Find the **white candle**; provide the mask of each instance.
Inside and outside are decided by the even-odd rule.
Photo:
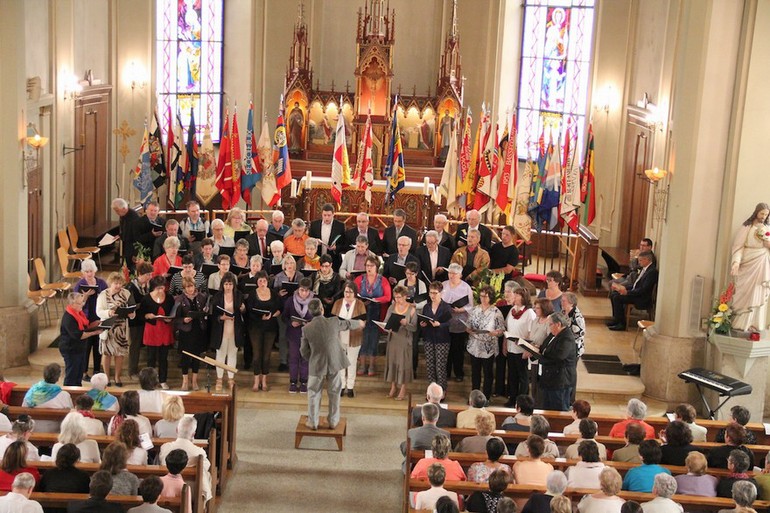
[[[423,194],[424,196],[428,196],[429,194],[429,188],[430,182],[429,177],[425,177],[424,179],[423,186]]]
[[[310,190],[312,187],[312,172],[308,170],[306,173],[305,178],[305,189]]]
[[[292,179],[291,184],[290,193],[290,197],[292,198],[296,198],[297,196],[297,189],[298,185],[296,179]]]

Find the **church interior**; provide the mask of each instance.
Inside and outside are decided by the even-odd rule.
[[[407,224],[421,233],[433,227],[433,215],[447,213],[453,230],[464,212],[447,197],[446,170],[457,157],[464,129],[473,139],[484,119],[518,146],[514,158],[520,171],[536,158],[544,137],[568,147],[565,160],[583,165],[590,133],[593,154],[592,205],[580,203],[576,228],[553,234],[514,222],[490,202],[482,222],[498,227],[514,223],[524,246],[523,274],[542,275],[553,268],[563,271],[586,319],[586,353],[610,356],[637,369],[633,374],[603,375],[578,364],[577,398],[588,400],[600,414],[623,416],[628,399],[641,398],[657,417],[690,402],[704,419],[723,398],[710,389],[704,392],[678,375],[687,369],[708,369],[751,385],[753,393],[731,399],[715,418],[725,421],[733,404],[746,405],[755,424],[770,418],[768,303],[765,292],[752,340],[739,333],[715,334],[711,322],[731,277],[735,233],[770,192],[765,150],[769,115],[770,0],[71,0],[0,0],[0,149],[9,156],[2,172],[4,197],[0,213],[6,243],[0,246],[0,366],[5,378],[27,386],[39,380],[44,365],[62,358],[51,342],[57,337],[65,298],[40,299],[41,277],[35,261],[42,262],[47,283],[76,281],[78,240],[60,236],[72,224],[79,233],[79,247],[94,245],[120,222],[111,201],[123,197],[132,209],[153,198],[168,217],[184,218],[186,201],[196,199],[207,216],[223,218],[232,206],[245,209],[250,221],[280,209],[287,219],[319,220],[323,204],[334,202],[336,143],[342,138],[353,174],[371,122],[371,203],[360,185],[342,188],[338,219],[355,227],[357,211],[368,211],[376,228],[389,226],[395,208],[406,210]],[[228,487],[215,500],[215,508],[225,513],[252,506],[255,511],[405,511],[404,482],[398,445],[406,436],[404,417],[411,405],[384,398],[388,385],[380,378],[364,378],[357,398],[342,400],[342,414],[349,419],[344,452],[336,453],[330,440],[306,439],[304,452],[290,444],[298,415],[306,410],[306,396],[284,394],[289,378],[278,373],[270,394],[251,392],[249,371],[238,373],[239,453]],[[291,181],[268,194],[268,180],[282,179],[265,172],[246,200],[239,189],[231,203],[220,190],[215,165],[225,140],[243,156],[265,135],[271,144],[279,115],[285,124],[283,143],[291,165]],[[612,310],[608,296],[612,273],[628,268],[629,254],[644,237],[653,240],[658,273],[654,310],[644,312],[621,332],[606,329]],[[175,198],[171,166],[152,170],[150,189],[135,187],[148,132],[161,131],[161,145],[174,124],[185,141],[193,125],[199,152],[212,143],[210,167],[199,162],[196,193],[180,184]],[[387,162],[396,114],[406,183],[388,203]],[[114,247],[96,255],[100,277],[121,267]],[[450,405],[465,406],[471,387],[468,379],[446,391]],[[413,403],[420,404],[428,384],[421,368],[409,388]],[[246,170],[262,169],[257,151]],[[237,114],[241,139],[234,145]]]

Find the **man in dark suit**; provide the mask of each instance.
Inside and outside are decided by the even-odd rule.
[[[369,227],[369,217],[367,213],[359,212],[356,219],[357,226],[345,232],[345,247],[339,251],[343,253],[355,247],[357,237],[360,235],[367,237],[369,244],[368,250],[377,255],[381,255],[381,240],[378,231],[373,228]]]
[[[315,220],[310,223],[309,236],[316,239],[320,242],[317,255],[329,254],[333,259],[333,269],[338,271],[341,261],[341,256],[346,251],[343,247],[344,242],[345,228],[344,224],[340,221],[334,219],[334,206],[328,203],[322,206],[321,219]]]
[[[112,489],[113,483],[113,479],[109,472],[104,469],[93,474],[91,478],[89,490],[89,499],[82,501],[75,501],[68,504],[67,513],[123,513],[123,509],[119,504],[108,502],[105,499]]]
[[[448,249],[452,255],[457,248],[457,245],[455,237],[447,231],[448,218],[443,214],[436,214],[434,217],[434,229],[438,236],[440,245]],[[425,242],[423,239],[423,245]]]
[[[426,398],[429,404],[434,404],[439,410],[438,420],[436,422],[436,427],[447,428],[456,427],[456,414],[448,409],[439,407],[439,405],[444,396],[444,392],[441,386],[436,383],[432,383],[427,387]],[[423,425],[422,414],[422,406],[416,406],[412,411],[412,425],[418,427]]]
[[[419,266],[419,261],[410,251],[412,243],[411,239],[406,234],[399,237],[397,245],[397,251],[389,256],[385,262],[383,272],[383,276],[389,280],[392,287],[399,281],[406,277],[406,263],[413,262]]]
[[[383,234],[383,258],[387,258],[397,252],[397,246],[399,237],[406,236],[410,238],[412,243],[410,253],[414,253],[417,246],[417,232],[406,224],[406,212],[402,209],[395,209],[393,215],[393,224],[386,229]]]
[[[182,255],[189,250],[189,241],[185,238],[180,236],[180,227],[178,221],[174,219],[168,219],[165,224],[165,233],[155,239],[152,258],[154,260],[164,253],[163,244],[167,238],[172,236],[177,237],[180,243],[179,254]]]
[[[651,251],[643,251],[638,256],[640,270],[638,275],[630,287],[618,287],[609,294],[612,307],[613,317],[613,322],[607,326],[614,331],[626,331],[625,309],[626,305],[631,304],[640,309],[649,308],[654,302],[653,292],[658,280],[658,271],[653,263],[654,257]]]
[[[421,414],[422,425],[408,430],[408,437],[410,444],[412,450],[430,450],[433,439],[437,435],[441,435],[450,438],[449,432],[443,429],[438,428],[436,424],[439,418],[440,407],[432,403],[427,403],[420,408],[416,408]],[[400,446],[402,454],[406,457],[406,440]]]
[[[493,237],[493,233],[489,228],[481,224],[480,223],[481,216],[477,210],[469,210],[466,214],[466,222],[459,225],[455,233],[455,237],[458,248],[467,244],[467,234],[470,229],[478,229],[481,235],[480,246],[488,252],[491,248]]]
[[[539,382],[538,387],[542,394],[542,409],[562,411],[568,411],[570,407],[570,385],[573,381],[572,376],[576,373],[577,351],[574,335],[570,329],[571,321],[565,314],[560,312],[549,315],[548,324],[551,336],[547,337],[542,345],[540,354],[534,354],[533,358],[539,359],[542,372]]]
[[[152,253],[154,246],[155,240],[164,233],[165,225],[165,219],[159,215],[160,206],[156,201],[150,201],[145,208],[145,215],[140,218],[135,225],[135,229],[134,233],[135,241],[140,243]]]
[[[271,258],[270,245],[272,240],[269,236],[268,230],[269,224],[266,219],[259,219],[256,223],[254,231],[245,238],[249,244],[249,255],[259,255],[263,257],[263,267],[265,268],[270,267],[265,264],[267,258]]]
[[[115,198],[111,204],[113,210],[119,217],[119,233],[122,243],[122,255],[128,269],[133,272],[136,268],[133,259],[135,252],[133,245],[135,241],[135,230],[140,218],[139,214],[134,209],[130,208],[127,202],[122,198]]]
[[[423,239],[426,244],[417,249],[416,254],[421,270],[420,279],[431,281],[444,281],[449,278],[446,271],[449,266],[452,254],[449,249],[439,244],[439,234],[434,230],[427,231]]]

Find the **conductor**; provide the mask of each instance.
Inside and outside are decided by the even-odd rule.
[[[349,366],[349,361],[340,343],[340,331],[363,328],[365,321],[355,320],[344,320],[337,317],[327,318],[323,316],[324,311],[321,301],[315,297],[308,305],[308,311],[314,317],[303,327],[300,351],[302,357],[309,362],[308,397],[308,419],[305,426],[315,431],[318,426],[318,418],[322,395],[323,381],[326,377],[329,406],[327,419],[330,430],[336,428],[340,418],[339,405],[340,400],[341,380],[339,372]]]

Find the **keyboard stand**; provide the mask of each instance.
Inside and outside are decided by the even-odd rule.
[[[726,396],[722,402],[718,404],[716,408],[712,410],[711,407],[706,399],[703,388],[702,388],[700,383],[695,382],[690,381],[695,384],[700,395],[704,405],[708,411],[710,420],[716,420],[716,415],[726,402],[732,398],[731,396]]]

